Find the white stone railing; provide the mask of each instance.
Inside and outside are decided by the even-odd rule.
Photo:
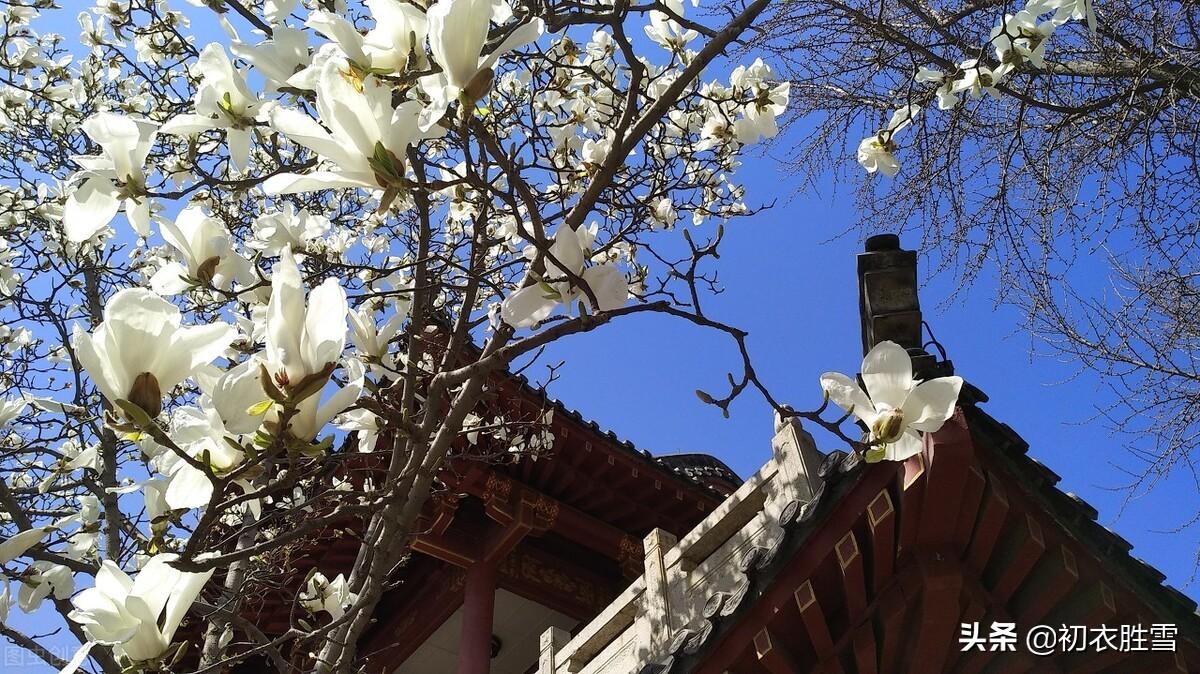
[[[720,609],[719,603],[746,591],[746,580],[739,572],[739,562],[756,547],[769,549],[783,538],[778,522],[784,508],[811,501],[821,482],[817,474],[823,458],[810,435],[794,421],[777,425],[772,444],[774,457],[681,539],[656,528],[644,540],[645,571],[600,614],[573,636],[555,627],[542,634],[538,674],[636,674],[646,663],[658,661],[681,646],[679,640],[696,639],[704,640],[705,613]]]

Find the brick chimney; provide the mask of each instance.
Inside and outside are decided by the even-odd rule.
[[[890,340],[906,348],[913,360],[914,376],[923,379],[954,374],[951,361],[939,361],[924,349],[923,322],[917,289],[917,255],[915,251],[901,249],[899,237],[895,234],[880,234],[869,237],[865,243],[865,252],[857,256],[863,349],[864,354],[880,342]]]

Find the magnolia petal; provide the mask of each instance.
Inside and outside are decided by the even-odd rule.
[[[305,25],[338,45],[347,56],[354,61],[364,66],[368,64],[368,59],[363,51],[364,41],[363,37],[350,21],[338,14],[326,11],[313,11],[306,21]]]
[[[302,366],[301,332],[305,318],[304,293],[299,270],[290,248],[284,248],[273,270],[271,296],[268,302],[266,320],[266,360],[276,369],[275,374],[287,374],[289,378],[295,377],[297,381],[305,375]]]
[[[553,242],[550,248],[550,252],[557,262],[547,260],[547,275],[560,277],[566,275],[566,270],[575,275],[580,275],[584,266],[585,260],[578,232],[567,225],[561,225],[555,233]],[[560,282],[563,279],[555,279]]]
[[[309,304],[305,318],[302,336],[301,350],[307,363],[316,371],[325,364],[335,362],[339,359],[344,348],[348,330],[346,317],[349,312],[345,291],[335,278],[330,277],[309,294]]]
[[[515,30],[480,63],[479,69],[493,67],[500,57],[510,51],[521,48],[537,40],[544,31],[544,22],[539,18],[534,18],[533,20],[524,24]]]
[[[220,127],[213,120],[197,114],[181,114],[164,123],[160,129],[161,132],[169,135],[186,136],[194,135]]]
[[[316,436],[335,416],[356,402],[362,393],[365,373],[362,363],[356,359],[347,359],[345,366],[345,373],[348,381],[346,386],[340,389],[319,406],[316,414],[314,431],[312,437]]]
[[[246,168],[248,164],[251,146],[251,132],[247,129],[239,129],[231,128],[226,131],[226,138],[230,154],[230,158],[234,167],[239,170]]]
[[[936,432],[953,414],[963,381],[961,377],[951,376],[928,380],[917,385],[909,395],[903,406],[903,416],[909,428],[925,432]]]
[[[170,351],[157,374],[161,391],[166,392],[173,388],[187,377],[199,366],[212,361],[224,351],[238,336],[237,330],[229,324],[219,322],[210,324],[183,328],[176,333],[170,343]]]
[[[429,29],[430,50],[434,59],[442,68],[449,82],[459,88],[466,86],[480,69],[480,55],[487,39],[492,12],[490,0],[439,0],[426,11]]]
[[[137,234],[141,237],[147,237],[150,233],[150,226],[151,212],[149,199],[145,197],[138,199],[126,199],[124,203],[124,209],[127,218]]]
[[[92,334],[83,331],[77,323],[73,328],[72,346],[74,350],[76,359],[99,389],[103,396],[111,402],[126,397],[127,391],[121,390],[122,382],[114,368],[115,364],[112,359],[101,353],[102,346],[94,339]]]
[[[49,531],[45,528],[35,528],[22,531],[0,543],[0,564],[6,564],[26,553],[29,549],[41,542],[46,536]]]
[[[907,352],[904,348],[892,341],[883,341],[876,345],[864,358],[862,365],[862,378],[866,386],[867,392],[877,409],[881,404],[893,409],[901,409],[914,384],[912,377],[911,360]]]
[[[250,433],[257,429],[262,421],[261,417],[252,415],[247,410],[267,398],[262,386],[260,362],[252,358],[233,368],[219,377],[212,386],[210,394],[227,431],[236,434]]]
[[[110,560],[104,560],[95,577],[95,588],[108,597],[122,596],[132,591],[133,583],[129,576],[114,563]]]
[[[176,631],[187,612],[215,571],[210,570],[205,572],[195,573],[181,572],[166,605],[162,623],[162,633],[165,640],[169,643],[173,638]]]
[[[336,141],[318,122],[307,115],[296,110],[274,106],[269,113],[269,122],[271,127],[286,136],[291,140],[342,166],[352,161],[348,149]],[[366,164],[365,159],[359,163]]]
[[[833,402],[847,412],[851,412],[859,419],[869,426],[875,421],[876,413],[874,406],[866,394],[851,378],[841,373],[831,372],[821,375],[820,382],[822,388]]]
[[[336,189],[359,188],[373,189],[378,187],[360,178],[332,171],[315,171],[308,174],[282,173],[272,176],[263,183],[263,190],[269,195],[280,195]]]
[[[69,241],[77,243],[88,240],[109,223],[120,208],[120,201],[116,195],[116,191],[112,183],[104,178],[93,176],[87,180],[72,193],[65,204],[62,217],[65,235]]]
[[[914,432],[910,430],[903,433],[899,439],[885,446],[885,459],[892,461],[902,461],[920,453],[923,448],[923,443],[920,437]]]
[[[530,327],[543,321],[553,312],[558,303],[556,299],[544,297],[545,292],[538,283],[516,291],[502,302],[501,309],[501,315],[504,321],[514,328],[521,328]]]
[[[446,113],[452,100],[458,96],[460,88],[450,83],[443,72],[420,77],[418,81],[419,87],[431,98],[430,103],[422,108],[418,117],[418,129],[424,133],[433,129]]]
[[[171,261],[161,267],[150,279],[151,290],[161,295],[172,295],[185,292],[191,285],[184,279],[189,271],[177,262]]]
[[[582,275],[582,279],[592,291],[598,303],[597,310],[606,311],[622,308],[628,300],[628,283],[624,274],[613,264],[603,264],[586,269]],[[586,300],[587,296],[581,290],[581,298]]]
[[[88,657],[91,649],[98,644],[94,641],[87,641],[78,649],[70,660],[60,669],[58,674],[72,674],[80,668]]]
[[[191,509],[204,507],[208,504],[213,492],[213,484],[203,472],[181,460],[176,464],[176,468],[170,479],[165,494],[166,503],[172,509]]]

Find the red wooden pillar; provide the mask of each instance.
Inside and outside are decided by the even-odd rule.
[[[491,657],[491,646],[494,608],[498,568],[496,562],[477,561],[467,570],[464,587],[464,598],[458,662],[458,674],[489,674]]]

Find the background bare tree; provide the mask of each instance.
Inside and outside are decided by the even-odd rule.
[[[933,85],[913,81],[923,67],[954,74],[968,58],[995,69],[1001,63],[989,42],[993,28],[1026,6],[1017,1],[931,2],[925,0],[787,0],[773,6],[746,52],[766,51],[792,83],[791,132],[775,146],[810,195],[826,192],[831,171],[836,185],[854,185],[864,229],[903,226],[922,235],[922,247],[945,272],[958,275],[966,286],[984,274],[998,273],[999,300],[1022,307],[1038,342],[1099,372],[1117,402],[1097,415],[1126,437],[1135,457],[1129,494],[1150,486],[1172,468],[1183,467],[1195,476],[1193,460],[1200,443],[1200,282],[1200,161],[1200,6],[1193,2],[1108,0],[1095,3],[1096,33],[1083,21],[1065,24],[1046,43],[1044,68],[1016,58],[1017,68],[990,96],[968,97],[951,110],[936,109]],[[894,180],[864,173],[854,162],[854,145],[877,131],[892,111],[910,102],[926,108],[912,127],[896,137],[901,171]]]

